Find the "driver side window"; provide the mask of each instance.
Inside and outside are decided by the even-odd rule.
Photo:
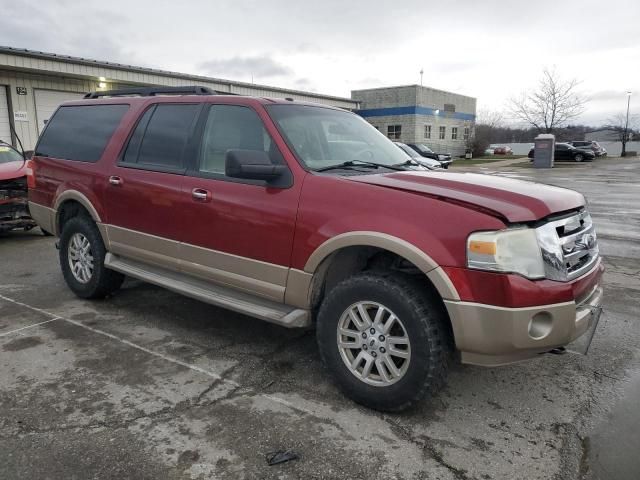
[[[199,159],[199,171],[212,174],[225,175],[226,152],[230,150],[252,150],[266,152],[273,164],[282,164],[283,160],[277,147],[263,125],[262,121],[255,111],[248,107],[232,105],[212,105],[209,110],[204,130]]]

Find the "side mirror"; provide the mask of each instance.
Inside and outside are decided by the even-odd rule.
[[[258,180],[262,180],[268,183],[281,183],[277,181],[288,176],[289,171],[286,165],[274,165],[271,161],[267,153],[263,151],[251,150],[239,150],[227,150],[225,158],[225,175],[232,178]]]

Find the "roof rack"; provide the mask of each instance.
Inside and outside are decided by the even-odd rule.
[[[145,96],[168,95],[214,95],[218,94],[229,95],[235,95],[229,92],[219,92],[203,86],[180,86],[176,87],[141,87],[113,90],[88,92],[84,97],[86,99],[96,99],[102,97],[133,96]]]

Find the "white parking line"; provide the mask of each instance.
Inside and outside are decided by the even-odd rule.
[[[164,360],[181,366],[205,375],[216,380],[222,381],[235,387],[241,387],[238,383],[232,380],[225,379],[219,374],[185,362],[174,357],[154,351],[125,339],[99,329],[85,325],[78,321],[61,316],[55,315],[47,311],[10,298],[0,294],[0,299],[55,318],[48,321],[41,322],[41,324],[47,323],[56,320],[61,320],[92,332],[106,337]],[[19,330],[15,330],[12,332],[7,332],[7,334],[15,332]]]
[[[65,317],[56,315],[43,309],[27,304],[0,294],[0,299],[52,317],[54,317],[49,320],[23,328],[30,328],[57,320],[63,321],[108,338],[156,357],[199,373],[237,388],[242,387],[238,382],[224,378],[219,374],[188,363],[171,356],[154,351],[113,334],[104,331]],[[271,401],[308,415],[315,416],[313,412],[304,407],[272,394],[262,393],[257,393],[261,396]],[[6,333],[14,333],[21,329]]]
[[[60,317],[55,317],[55,318],[34,324],[30,325],[7,332],[1,333],[0,334],[0,338],[8,336],[22,331],[28,329],[35,327],[52,322],[58,320],[62,320],[62,318]]]

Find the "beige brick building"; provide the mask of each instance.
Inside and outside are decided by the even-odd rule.
[[[476,98],[417,85],[402,86],[355,90],[351,92],[352,99],[360,103],[360,109],[355,111],[390,138],[406,143],[424,143],[436,152],[449,153],[456,156],[464,154],[468,138],[472,136],[475,123],[476,109]]]

